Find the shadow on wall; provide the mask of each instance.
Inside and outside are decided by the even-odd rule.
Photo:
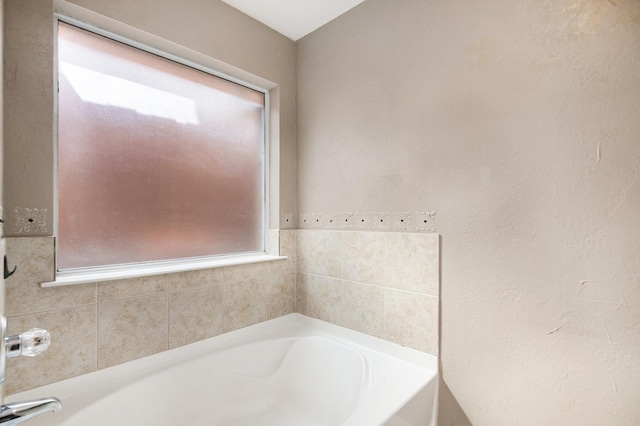
[[[442,378],[440,374],[439,391],[438,424],[440,426],[472,426],[472,424]]]

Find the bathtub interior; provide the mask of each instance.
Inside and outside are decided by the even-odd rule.
[[[56,424],[63,426],[95,425],[171,425],[175,424],[206,425],[435,425],[434,405],[437,391],[437,363],[435,357],[297,314],[280,318],[160,354],[11,396],[13,401],[46,396],[57,396],[63,401],[64,409],[60,413],[46,414],[29,422],[34,426]]]

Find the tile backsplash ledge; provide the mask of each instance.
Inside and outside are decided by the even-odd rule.
[[[440,260],[440,237],[436,234],[418,234],[340,231],[297,230],[297,272],[296,310],[301,313],[438,356]]]
[[[18,265],[18,272],[6,282],[6,309],[9,333],[16,334],[33,327],[47,328],[52,334],[52,343],[49,350],[37,357],[9,359],[4,391],[11,394],[136,359],[204,339],[293,312],[298,312],[437,355],[438,347],[439,265],[439,236],[435,234],[410,234],[345,231],[295,230],[272,230],[269,234],[270,253],[277,251],[288,259],[120,280],[41,289],[39,283],[50,279],[54,266],[54,239],[50,237],[7,238],[7,251],[12,262]]]

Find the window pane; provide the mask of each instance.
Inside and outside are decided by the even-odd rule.
[[[258,251],[263,251],[264,174],[263,169],[264,134],[264,94],[248,88],[60,22],[58,44],[59,90],[58,161],[58,269]]]

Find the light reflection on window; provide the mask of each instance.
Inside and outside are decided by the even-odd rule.
[[[179,123],[188,124],[199,124],[194,101],[176,94],[154,88],[72,64],[61,62],[58,69],[67,79],[82,101],[109,106],[114,106],[129,109],[141,114],[172,119]]]

